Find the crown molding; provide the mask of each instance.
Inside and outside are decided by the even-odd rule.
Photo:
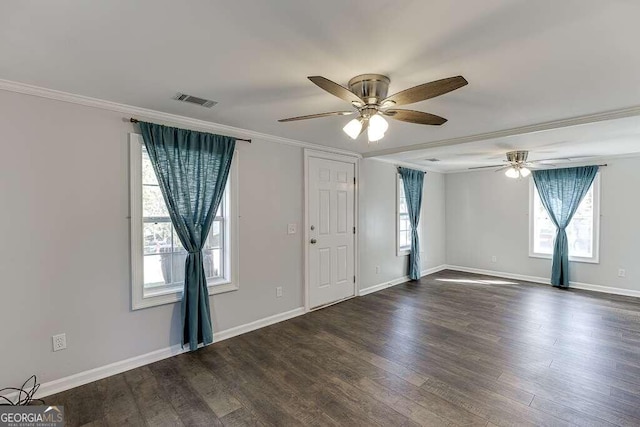
[[[593,123],[604,121],[640,116],[640,105],[626,108],[568,118],[497,131],[478,134],[423,143],[408,146],[392,148],[368,152],[362,155],[364,158],[390,155],[425,149],[433,148],[506,137],[528,134],[544,131]]]
[[[0,90],[45,98],[125,114],[142,120],[146,119],[164,122],[168,124],[185,126],[211,132],[219,132],[233,137],[254,139],[304,148],[310,148],[327,152],[337,153],[362,158],[361,154],[351,151],[277,136],[193,118],[114,102],[31,85],[23,83],[0,79]]]

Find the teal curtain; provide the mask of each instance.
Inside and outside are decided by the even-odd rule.
[[[581,167],[532,171],[532,175],[542,203],[546,210],[551,220],[557,228],[555,238],[551,279],[551,285],[559,287],[569,287],[569,280],[568,243],[566,229],[577,209],[593,182],[598,171],[598,166]]]
[[[224,193],[235,148],[235,138],[181,129],[143,122],[139,122],[144,142],[160,186],[173,225],[180,241],[188,253],[185,264],[184,287],[181,311],[183,326],[182,344],[188,343],[191,351],[196,350],[199,343],[210,344],[213,340],[207,282],[204,271],[202,250]]]
[[[399,167],[398,170],[402,178],[409,216],[411,231],[411,248],[409,256],[409,276],[411,280],[418,280],[421,274],[420,251],[418,228],[422,202],[423,185],[425,172],[416,170]]]

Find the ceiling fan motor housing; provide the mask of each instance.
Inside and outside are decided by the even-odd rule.
[[[362,99],[368,105],[374,105],[378,106],[381,101],[387,97],[388,93],[388,88],[391,80],[386,76],[378,74],[362,74],[351,79],[348,84],[350,90]]]
[[[528,151],[521,150],[519,151],[513,151],[506,153],[507,160],[510,162],[515,163],[522,163],[526,162],[528,155]]]

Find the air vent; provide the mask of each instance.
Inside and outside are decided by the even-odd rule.
[[[203,107],[210,108],[217,104],[218,102],[194,96],[180,93],[178,93],[173,99],[184,102],[195,104]]]
[[[423,159],[426,161],[431,162],[439,162],[440,160],[441,159],[433,158],[432,158]]]

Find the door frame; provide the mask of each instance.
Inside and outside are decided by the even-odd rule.
[[[358,194],[360,182],[359,171],[359,156],[353,156],[310,149],[304,149],[304,231],[303,235],[304,255],[304,264],[303,268],[304,280],[304,306],[305,312],[311,311],[309,299],[310,292],[309,291],[310,282],[309,273],[309,243],[310,238],[309,205],[309,159],[316,158],[327,160],[332,160],[347,163],[354,165],[354,175],[356,182],[354,189],[354,225],[356,229],[354,236],[354,272],[356,279],[354,285],[354,296],[359,296],[359,256],[358,237],[360,232],[359,219],[359,194]]]

